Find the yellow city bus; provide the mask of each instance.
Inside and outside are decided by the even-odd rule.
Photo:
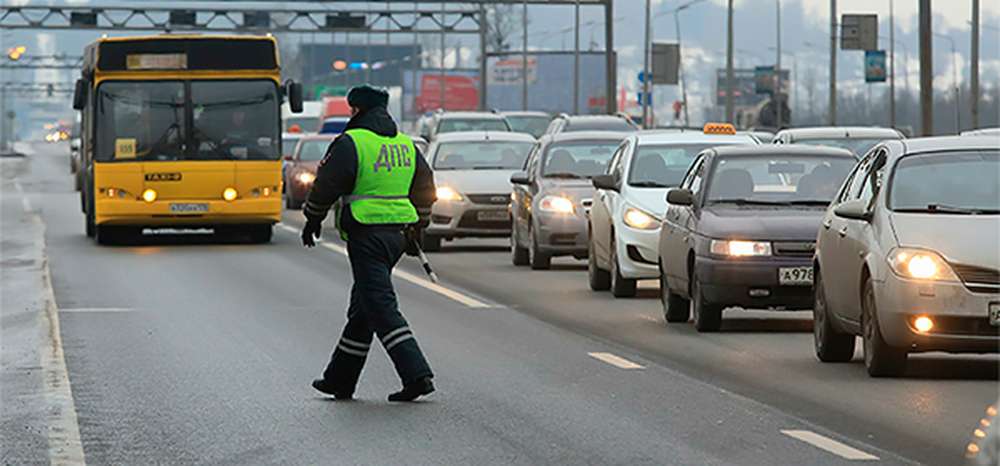
[[[83,173],[81,205],[86,217],[86,233],[100,244],[111,244],[142,233],[144,228],[212,228],[217,233],[247,234],[253,242],[270,242],[273,225],[281,220],[281,148],[280,105],[286,97],[293,111],[302,110],[302,85],[289,81],[282,86],[276,40],[270,36],[170,35],[102,38],[86,47],[81,77],[77,82],[72,106],[82,113],[81,169]]]

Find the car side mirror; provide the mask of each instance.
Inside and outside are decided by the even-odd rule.
[[[287,80],[285,88],[286,86],[285,92],[288,99],[289,105],[291,112],[297,114],[303,112],[303,88],[302,84],[291,80]]]
[[[600,189],[615,191],[619,191],[619,187],[616,178],[612,175],[597,175],[592,178],[592,183],[595,188]]]
[[[687,189],[677,188],[669,189],[666,199],[668,203],[676,205],[686,206],[690,206],[694,204],[694,197],[692,192]]]
[[[512,174],[510,178],[510,182],[515,185],[526,185],[530,184],[530,178],[527,172],[521,171]]]
[[[870,221],[872,217],[872,213],[868,209],[867,202],[860,199],[850,200],[839,205],[834,208],[834,214],[839,217],[848,219],[864,221]]]
[[[87,85],[87,81],[83,79],[76,79],[75,85],[72,106],[74,110],[83,110],[86,105],[88,87]]]

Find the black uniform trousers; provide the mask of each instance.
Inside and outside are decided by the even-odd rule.
[[[361,372],[374,335],[378,337],[393,363],[398,374],[404,385],[426,377],[433,377],[432,372],[410,329],[406,320],[400,312],[391,280],[392,271],[404,253],[406,239],[400,228],[380,227],[361,227],[350,230],[347,246],[354,282],[351,292],[347,323],[324,374],[325,379],[346,390],[353,391]]]

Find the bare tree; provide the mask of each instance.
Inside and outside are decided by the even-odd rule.
[[[501,52],[508,51],[514,46],[513,42],[514,38],[519,37],[522,29],[522,9],[520,5],[506,4],[497,4],[486,7],[487,19],[487,49],[491,52]]]

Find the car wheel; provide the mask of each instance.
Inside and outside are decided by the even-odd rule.
[[[588,279],[591,290],[596,291],[605,291],[609,289],[611,285],[610,275],[607,271],[600,268],[596,261],[595,249],[593,243],[593,238],[591,234],[591,238],[588,242]]]
[[[437,252],[441,250],[441,237],[430,234],[424,229],[421,233],[421,249],[426,252]]]
[[[881,333],[880,327],[877,316],[874,287],[870,276],[865,282],[862,300],[862,335],[865,365],[870,377],[889,377],[902,375],[905,371],[908,353],[905,348],[899,348],[893,347],[886,343]]]
[[[551,256],[539,250],[537,239],[533,228],[529,232],[529,261],[532,270],[548,270],[551,266]]]
[[[692,288],[691,292],[692,306],[691,305],[695,327],[698,332],[717,332],[721,327],[723,306],[708,303],[705,298],[702,291],[700,281],[697,277],[696,273],[692,270],[691,278],[692,282]]]
[[[512,264],[516,266],[524,266],[529,264],[528,249],[520,246],[517,236],[517,228],[515,227],[512,232],[511,240],[511,256]]]
[[[660,271],[660,297],[666,322],[671,323],[686,323],[690,318],[690,301],[670,291],[665,273],[661,264]]]
[[[261,244],[270,242],[273,234],[273,229],[271,225],[255,225],[247,227],[247,232],[251,242]]]
[[[635,279],[627,279],[622,276],[620,271],[616,245],[613,239],[610,245],[611,253],[611,290],[613,295],[617,298],[634,297],[636,294],[636,288],[637,284]]]
[[[825,290],[821,274],[817,272],[814,283],[813,330],[815,354],[821,362],[847,362],[852,359],[855,349],[856,339],[854,335],[841,332],[836,329],[831,321],[830,311],[825,296]]]

